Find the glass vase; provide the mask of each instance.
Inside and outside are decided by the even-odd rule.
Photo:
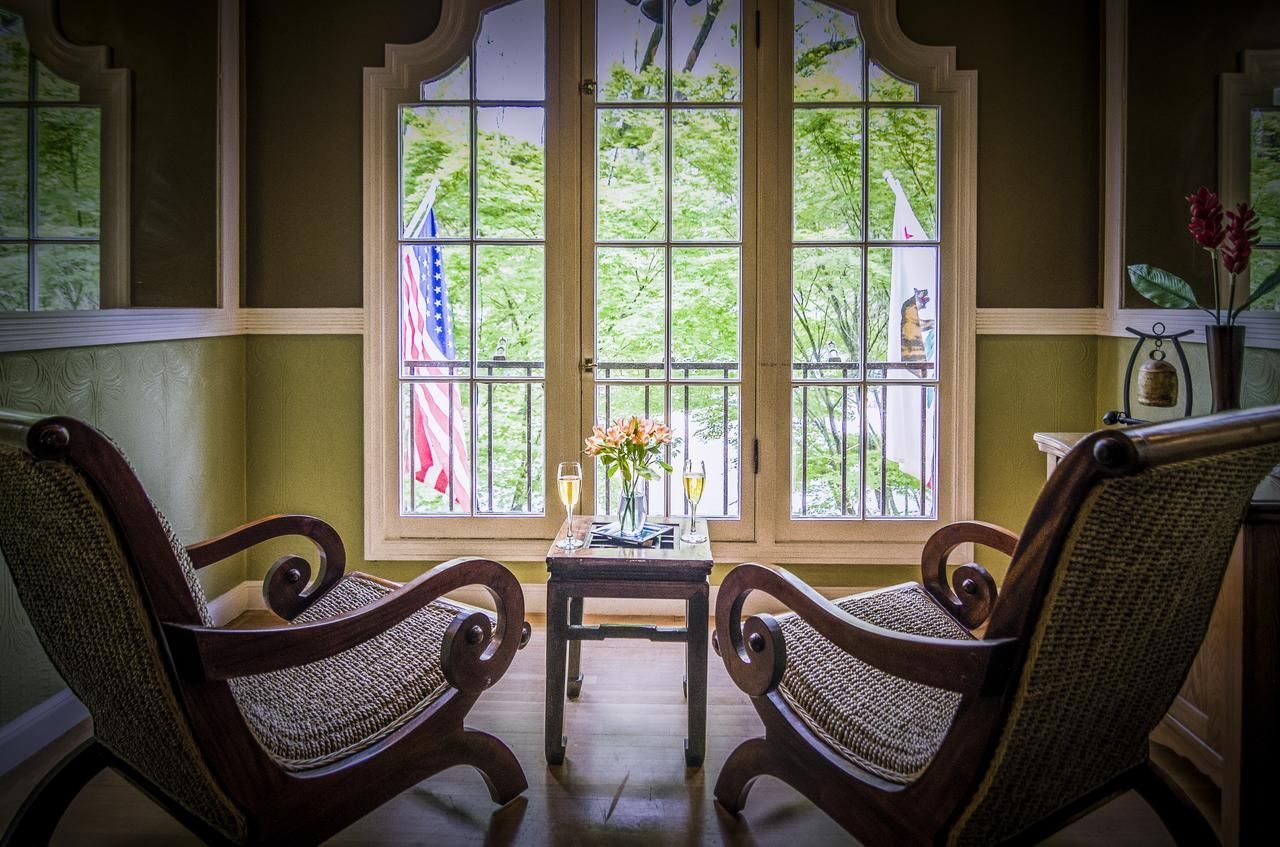
[[[621,534],[630,537],[638,537],[642,533],[647,517],[647,499],[642,486],[638,486],[630,491],[624,489],[621,494],[618,513],[618,520]]]

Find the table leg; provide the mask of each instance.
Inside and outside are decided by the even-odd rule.
[[[552,765],[563,764],[567,740],[563,735],[564,702],[566,669],[567,598],[563,597],[553,579],[548,583],[547,608],[545,718],[544,741],[546,761]]]
[[[705,753],[707,690],[708,609],[708,587],[704,583],[687,601],[687,688],[688,734],[685,746],[686,765],[696,768],[702,764]]]
[[[583,680],[580,668],[581,646],[581,640],[569,640],[568,647],[567,696],[572,699],[576,699],[580,694]],[[581,625],[583,621],[584,607],[584,598],[575,596],[569,599],[569,625]]]

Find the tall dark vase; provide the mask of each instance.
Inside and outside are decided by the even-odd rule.
[[[1212,399],[1212,413],[1240,408],[1240,398],[1245,345],[1245,326],[1207,325],[1205,329],[1207,346]]]

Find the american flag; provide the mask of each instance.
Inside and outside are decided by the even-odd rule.
[[[468,428],[462,412],[459,386],[454,382],[412,382],[412,450],[405,463],[412,462],[413,478],[452,498],[452,502],[466,508],[470,505],[470,470],[468,456]],[[405,359],[423,361],[445,361],[455,359],[457,354],[454,338],[442,252],[438,244],[409,244],[402,247],[403,273],[402,335]],[[417,236],[430,239],[437,237],[435,213],[430,208]],[[449,376],[449,365],[414,367],[411,372],[419,376]]]

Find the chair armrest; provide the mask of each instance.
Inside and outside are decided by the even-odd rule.
[[[313,662],[341,653],[383,633],[444,594],[467,585],[482,585],[489,591],[496,604],[496,625],[487,612],[476,609],[461,609],[444,635],[441,659],[443,673],[450,684],[465,692],[480,692],[503,675],[515,653],[528,639],[528,624],[524,622],[524,599],[519,583],[508,569],[492,560],[459,558],[446,562],[371,603],[340,615],[314,622],[239,629],[168,623],[162,625],[180,674],[194,680],[222,680],[270,672]]]
[[[926,543],[922,553],[922,582],[933,598],[951,613],[955,618],[971,630],[980,626],[987,620],[999,594],[994,580],[982,565],[967,562],[957,568],[948,585],[947,570],[949,555],[959,546],[966,543],[978,543],[1010,556],[1014,553],[1019,539],[1018,535],[998,525],[976,521],[960,521],[945,526],[933,533]]]
[[[271,566],[263,582],[263,594],[267,607],[281,617],[291,619],[297,616],[341,579],[345,570],[345,548],[339,535],[327,522],[315,517],[304,515],[272,515],[244,525],[221,535],[186,548],[194,566],[199,569],[272,539],[287,536],[302,536],[311,540],[319,553],[320,573],[310,591],[306,589],[311,580],[311,565],[305,558],[295,555],[284,555]]]
[[[730,676],[748,695],[761,696],[775,689],[786,671],[786,648],[781,626],[771,614],[755,615],[742,622],[743,605],[750,591],[760,590],[778,599],[837,647],[869,665],[906,680],[967,695],[987,691],[1002,680],[1008,668],[1013,639],[956,640],[914,635],[880,627],[848,614],[789,572],[748,562],[731,570],[720,586],[716,606],[716,631],[719,648]]]

